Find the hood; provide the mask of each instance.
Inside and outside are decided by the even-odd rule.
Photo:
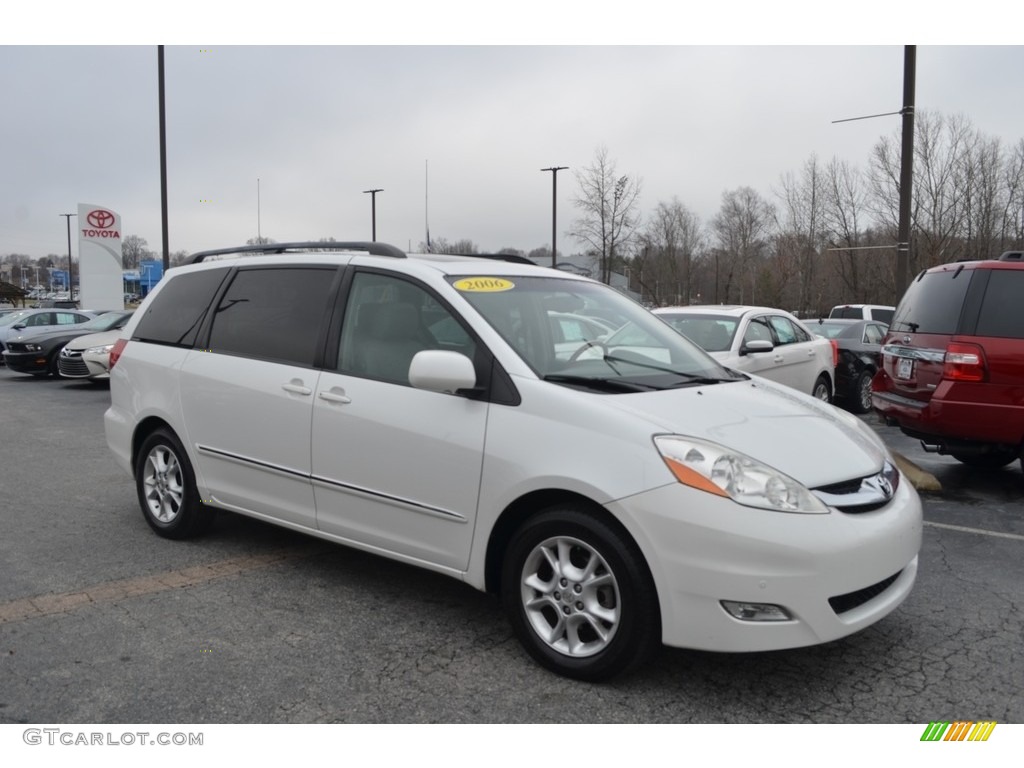
[[[8,338],[8,342],[22,343],[26,342],[39,343],[74,339],[90,331],[74,330],[74,326],[65,326],[58,330],[48,330],[33,332],[22,332],[19,334]]]
[[[66,348],[71,350],[78,351],[84,350],[92,347],[112,344],[123,335],[124,328],[108,331],[98,332],[80,336],[67,343]]]
[[[810,488],[818,487],[875,474],[880,470],[887,455],[885,447],[870,428],[851,415],[789,388],[758,378],[750,380],[606,398],[607,403],[654,425],[664,433],[707,439],[750,456],[786,474]]]

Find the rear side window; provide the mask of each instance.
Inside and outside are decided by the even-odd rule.
[[[887,324],[891,322],[894,314],[894,309],[874,308],[870,309],[871,319],[886,323]]]
[[[984,336],[1024,339],[1024,313],[1020,309],[1021,298],[1024,297],[1024,271],[1010,270],[992,270],[987,289],[984,296],[976,330],[977,335]]]
[[[899,304],[890,327],[890,331],[933,334],[956,334],[965,297],[974,271],[956,268],[937,272],[930,272],[911,283]]]
[[[312,367],[330,307],[329,300],[336,268],[296,268],[243,269],[238,272],[216,308],[210,334],[209,347],[212,352],[234,354]]]
[[[227,269],[214,269],[181,274],[171,279],[154,298],[134,331],[134,339],[162,344],[189,347],[193,346],[200,326],[213,297],[227,273]]]
[[[860,307],[842,306],[844,307],[836,307],[832,309],[829,315],[830,318],[841,319],[862,319],[863,311]]]

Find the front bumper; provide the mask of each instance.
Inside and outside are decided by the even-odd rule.
[[[58,357],[59,370],[62,377],[71,378],[87,378],[95,380],[109,379],[109,353],[98,355],[94,353],[90,354],[82,350],[70,350],[65,347]]]
[[[828,642],[859,631],[886,616],[907,598],[915,581],[922,535],[922,510],[918,496],[904,477],[889,505],[871,512],[848,514],[834,510],[820,515],[785,513],[749,508],[673,484],[608,505],[642,547],[656,583],[661,609],[665,645],[713,651],[750,652],[800,647]],[[721,606],[721,600],[781,606],[792,618],[785,621],[762,622],[736,619]]]
[[[10,370],[22,373],[44,373],[48,371],[48,359],[45,353],[41,352],[12,352],[9,349],[2,354],[5,363]]]

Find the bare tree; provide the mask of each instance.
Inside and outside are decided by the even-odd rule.
[[[718,247],[712,251],[715,270],[715,302],[730,302],[737,293],[740,304],[746,300],[746,289],[749,284],[751,302],[756,301],[757,283],[763,260],[766,255],[774,217],[774,208],[750,187],[742,187],[735,190],[723,192],[721,208],[712,221],[712,227]]]
[[[123,269],[138,269],[139,265],[142,261],[155,258],[154,253],[147,248],[147,240],[137,235],[126,235],[122,240],[121,247],[122,251]]]
[[[781,189],[776,193],[782,204],[782,220],[778,221],[779,235],[776,239],[776,268],[774,274],[784,274],[789,277],[785,282],[795,290],[786,291],[788,297],[800,311],[806,311],[817,303],[815,283],[816,275],[816,262],[823,246],[824,234],[824,189],[826,181],[816,156],[812,156],[805,164],[799,176],[789,173],[782,175]]]
[[[640,220],[637,209],[641,186],[641,179],[617,174],[615,162],[609,159],[607,147],[597,148],[592,165],[574,174],[579,186],[579,193],[573,202],[583,215],[574,222],[569,234],[578,241],[599,254],[600,280],[610,284],[612,271],[621,265],[627,255],[628,247]]]
[[[675,197],[669,202],[660,202],[639,237],[641,253],[632,261],[630,278],[633,283],[633,271],[643,294],[652,296],[654,303],[690,304],[694,296],[693,285],[693,273],[695,264],[702,254],[704,246],[704,234],[700,219]]]
[[[462,239],[450,242],[444,238],[439,237],[431,238],[429,246],[424,242],[419,243],[420,252],[426,253],[467,255],[480,253],[478,246],[472,240],[466,239]]]
[[[848,302],[893,304],[898,299],[895,295],[895,226],[872,229],[871,197],[862,171],[834,158],[825,171],[823,223],[827,242],[825,275],[821,285],[822,298],[816,307],[822,311],[837,303]]]

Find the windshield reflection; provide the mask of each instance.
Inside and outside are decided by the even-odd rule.
[[[596,282],[557,277],[504,276],[492,282],[501,289],[477,290],[472,281],[451,278],[454,286],[534,371],[538,377],[572,386],[584,386],[606,392],[629,392],[737,380],[737,375],[724,368],[703,350],[635,302],[610,287]]]

